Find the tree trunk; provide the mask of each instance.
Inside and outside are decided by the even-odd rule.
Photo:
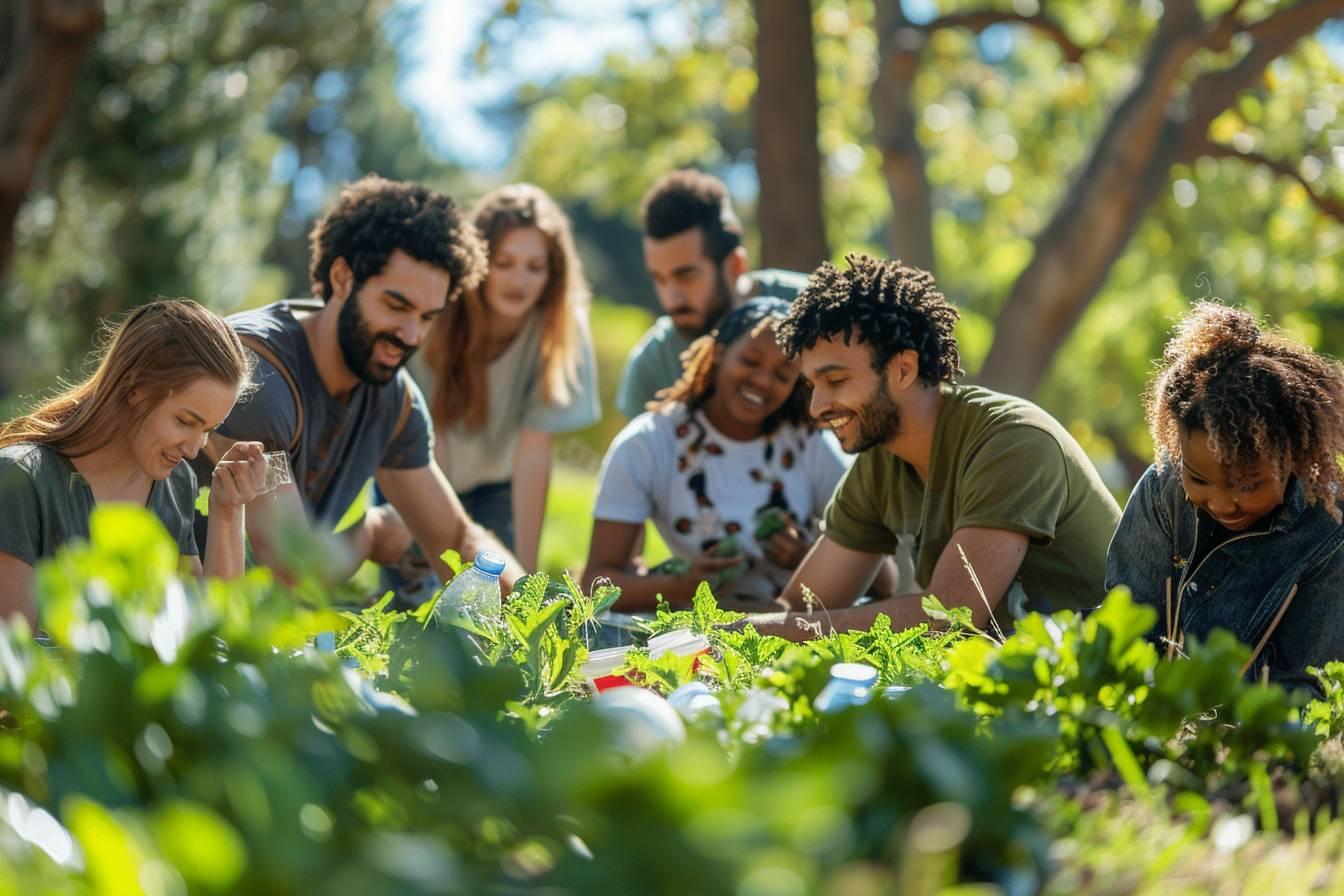
[[[870,102],[874,124],[874,139],[882,155],[882,165],[892,208],[889,224],[889,244],[891,257],[935,273],[932,233],[932,207],[931,190],[925,170],[925,157],[916,135],[917,118],[913,103],[913,87],[927,37],[905,19],[898,0],[877,0],[875,26],[879,43],[879,71],[871,89]]]
[[[810,0],[754,0],[757,29],[757,67],[759,82],[756,98],[756,161],[760,187],[758,213],[761,236],[761,265],[810,272],[829,257],[822,204],[820,153],[818,147],[818,100]]]
[[[1193,10],[1193,5],[1171,2],[1134,86],[1113,112],[1084,167],[1036,243],[1034,256],[1015,283],[999,315],[993,343],[977,379],[994,388],[1025,396],[1035,394],[1054,357],[1101,286],[1147,210],[1166,187],[1172,165],[1195,160],[1207,146],[1208,125],[1260,76],[1266,66],[1338,11],[1338,0],[1308,0],[1239,31],[1254,38],[1252,46],[1238,64],[1196,78],[1185,101],[1173,101],[1182,67],[1198,48],[1226,40],[1227,26],[1209,27]]]
[[[7,0],[0,15],[0,276],[4,273],[13,250],[15,219],[44,151],[60,119],[80,65],[102,21],[102,0]]]

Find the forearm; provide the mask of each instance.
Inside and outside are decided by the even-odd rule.
[[[37,623],[33,567],[15,557],[0,551],[0,621],[6,621],[16,614],[24,617],[32,630],[36,631]]]
[[[537,570],[540,537],[548,493],[552,464],[549,434],[527,433],[520,443],[515,459],[511,492],[515,529],[515,555],[526,570]]]
[[[757,626],[764,633],[775,635],[795,641],[804,641],[819,634],[828,635],[833,630],[839,632],[869,629],[880,613],[890,617],[893,630],[899,631],[930,621],[923,611],[921,603],[922,595],[905,595],[856,607],[847,607],[826,611],[819,608],[811,612],[790,612],[782,623]],[[820,632],[816,631],[816,624],[821,626]]]
[[[239,578],[245,573],[245,510],[241,507],[211,507],[208,516],[206,551],[203,560],[203,570],[205,577],[226,580]]]
[[[689,606],[697,585],[691,584],[680,575],[660,574],[644,574],[631,569],[613,566],[594,566],[585,569],[582,584],[587,588],[595,579],[606,578],[621,590],[621,596],[615,608],[623,612],[634,612],[656,609],[659,595],[675,607]]]

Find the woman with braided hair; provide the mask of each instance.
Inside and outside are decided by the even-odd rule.
[[[796,366],[775,343],[775,325],[788,312],[789,303],[774,297],[752,299],[726,316],[713,332],[696,340],[683,355],[683,375],[620,433],[604,458],[598,484],[594,527],[584,581],[606,576],[622,589],[621,610],[652,609],[659,593],[675,605],[687,605],[702,579],[711,582],[722,605],[759,610],[769,608],[813,542],[816,522],[848,463],[833,435],[813,428],[808,417],[806,391]],[[648,571],[631,564],[636,538],[649,518],[682,564],[681,571]]]
[[[1253,650],[1243,673],[1296,686],[1315,686],[1306,669],[1344,656],[1344,529],[1341,525],[1341,470],[1338,454],[1344,447],[1344,367],[1273,331],[1262,330],[1249,312],[1201,302],[1178,324],[1146,399],[1147,418],[1156,448],[1156,459],[1135,488],[1107,554],[1107,586],[1127,585],[1137,601],[1157,607],[1159,622],[1154,634],[1167,658],[1178,656],[1187,637],[1206,639],[1215,628],[1227,629]]]

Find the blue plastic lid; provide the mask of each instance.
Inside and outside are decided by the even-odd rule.
[[[487,550],[479,550],[475,559],[475,568],[488,575],[499,577],[506,565],[505,558],[500,554]]]
[[[830,670],[831,678],[840,680],[860,686],[871,687],[876,681],[878,673],[874,667],[861,663],[839,663],[832,666]]]

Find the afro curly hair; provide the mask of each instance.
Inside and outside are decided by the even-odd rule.
[[[315,293],[325,301],[332,296],[330,269],[337,257],[345,260],[354,274],[356,286],[381,273],[393,251],[400,250],[418,261],[446,270],[450,277],[449,301],[482,282],[487,269],[487,257],[482,239],[471,222],[466,220],[451,198],[416,184],[393,181],[372,174],[344,186],[336,203],[316,224],[310,234],[310,279]]]
[[[1250,312],[1201,301],[1178,323],[1145,398],[1147,419],[1156,449],[1156,463],[1159,469],[1179,458],[1181,435],[1197,429],[1207,433],[1212,450],[1234,484],[1245,480],[1264,458],[1278,471],[1296,475],[1309,502],[1323,502],[1334,518],[1340,520],[1341,472],[1339,454],[1344,448],[1344,366],[1271,329],[1262,329]]]
[[[960,315],[937,288],[931,273],[896,261],[881,261],[860,253],[845,256],[850,270],[842,271],[827,261],[814,272],[793,303],[791,311],[777,329],[777,338],[783,351],[792,358],[815,346],[819,340],[840,336],[848,346],[855,337],[870,346],[873,368],[881,374],[893,356],[910,349],[918,354],[918,377],[928,385],[953,381],[961,375],[958,345],[952,330]]]

